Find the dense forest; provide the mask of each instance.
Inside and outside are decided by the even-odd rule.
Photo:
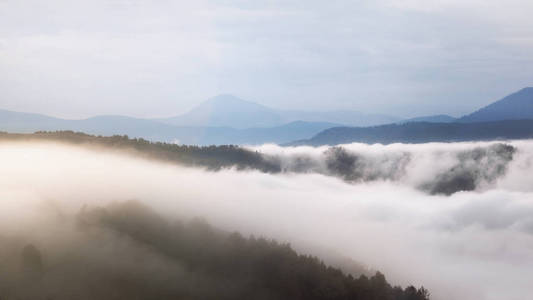
[[[9,264],[20,264],[18,277],[11,272],[0,278],[0,299],[209,299],[327,299],[422,300],[429,299],[429,292],[422,287],[418,289],[412,286],[405,288],[391,286],[380,272],[370,277],[362,275],[356,278],[337,269],[326,265],[316,257],[299,254],[292,249],[290,245],[259,237],[243,237],[238,232],[231,233],[219,230],[198,219],[183,221],[167,220],[140,202],[127,201],[114,203],[103,207],[84,207],[74,216],[73,227],[79,245],[67,251],[52,250],[28,244],[24,247],[9,249],[9,241],[3,240],[0,249],[0,269],[10,270]],[[58,255],[54,251],[63,253]]]
[[[30,134],[0,133],[0,141],[54,141],[75,144],[81,144],[85,146],[102,146],[108,148],[127,150],[132,151],[133,154],[147,158],[179,163],[187,166],[204,167],[210,170],[218,170],[222,168],[234,167],[238,169],[257,169],[266,172],[277,172],[281,171],[279,165],[272,161],[267,159],[262,154],[234,145],[206,146],[182,145],[159,142],[153,142],[140,138],[130,138],[126,135],[100,136],[89,135],[81,132],[65,131],[60,131],[50,132],[40,131]]]

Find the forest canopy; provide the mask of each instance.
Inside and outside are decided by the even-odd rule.
[[[137,201],[114,202],[104,207],[83,207],[74,217],[73,228],[77,244],[63,243],[62,249],[42,249],[29,241],[21,242],[3,238],[0,254],[0,269],[10,271],[0,278],[0,299],[307,299],[337,299],[422,300],[429,299],[429,292],[422,287],[418,289],[412,286],[405,288],[391,286],[380,271],[369,277],[362,275],[357,278],[325,264],[317,257],[296,253],[289,244],[254,236],[244,237],[237,232],[231,233],[216,229],[200,219],[193,219],[186,222],[179,220],[167,220],[143,204]]]

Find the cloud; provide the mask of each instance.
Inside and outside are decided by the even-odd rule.
[[[463,114],[531,84],[530,70],[533,65],[530,39],[532,23],[528,13],[532,8],[528,1],[357,1],[341,1],[326,4],[322,1],[258,3],[235,1],[164,1],[155,3],[142,1],[112,2],[102,0],[85,3],[55,0],[43,5],[38,1],[1,1],[0,13],[0,85],[6,96],[2,103],[3,108],[40,112],[69,117],[84,117],[96,114],[126,114],[145,117],[177,114],[218,93],[234,93],[245,98],[279,108],[349,109],[404,115],[439,113]]]
[[[456,192],[476,190],[492,184],[506,174],[508,165],[512,162],[517,150],[514,146],[503,143],[459,143],[452,146],[437,143],[433,144],[411,146],[398,144],[390,146],[359,144],[354,144],[317,148],[307,147],[285,148],[274,145],[266,145],[249,149],[263,153],[265,159],[282,171],[288,173],[316,173],[338,177],[350,182],[390,181],[403,183],[427,192],[431,194],[452,194]]]
[[[529,280],[533,263],[533,236],[531,230],[531,218],[533,193],[530,174],[533,144],[528,142],[509,142],[516,150],[503,175],[476,187],[474,191],[456,193],[450,196],[429,194],[417,188],[419,184],[456,165],[458,154],[491,152],[498,143],[474,143],[372,146],[345,145],[346,149],[386,166],[391,165],[385,158],[401,158],[409,153],[404,172],[397,173],[395,180],[386,179],[345,181],[326,174],[289,172],[280,174],[268,174],[252,171],[226,170],[211,172],[144,160],[114,152],[90,150],[79,147],[41,143],[1,143],[0,148],[0,229],[0,236],[32,236],[32,242],[45,253],[51,249],[48,240],[56,241],[62,218],[77,214],[83,206],[96,207],[123,200],[138,199],[165,217],[189,219],[198,216],[223,229],[270,237],[289,242],[302,252],[322,253],[327,249],[384,272],[393,283],[423,285],[429,288],[434,299],[524,299],[533,295]],[[304,153],[316,161],[323,158],[325,148],[284,148],[265,146],[261,150],[271,153],[285,153],[282,157],[293,157]],[[484,157],[480,165],[485,168],[493,165],[493,158]],[[295,164],[292,158],[286,164]]]

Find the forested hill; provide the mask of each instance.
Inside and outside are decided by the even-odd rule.
[[[39,141],[49,143],[62,143],[109,151],[118,151],[122,154],[131,155],[145,159],[151,159],[191,167],[198,167],[213,171],[232,168],[239,170],[255,170],[268,173],[315,173],[339,178],[349,183],[366,182],[381,180],[397,180],[409,169],[404,161],[411,161],[412,154],[405,152],[394,158],[384,156],[382,161],[389,162],[382,165],[379,160],[367,156],[363,153],[354,152],[342,146],[335,146],[318,149],[318,155],[300,153],[296,155],[276,153],[264,153],[233,145],[199,147],[152,142],[141,139],[131,139],[126,136],[103,137],[65,131],[67,132],[39,132],[32,134],[18,134],[0,133],[0,142],[10,142]],[[507,164],[513,160],[513,156],[517,149],[512,145],[501,143],[487,144],[455,153],[458,163],[434,177],[429,178],[422,184],[414,187],[420,190],[432,194],[452,194],[456,192],[474,190],[486,180],[493,180],[504,174]],[[401,128],[410,125],[394,125]],[[487,168],[486,163],[492,166]],[[496,174],[489,171],[495,170]]]
[[[9,270],[16,269],[22,264],[24,271],[19,278],[12,276],[0,279],[0,299],[88,299],[162,299],[231,300],[235,299],[288,300],[370,300],[426,300],[430,297],[426,289],[411,286],[404,288],[391,286],[381,272],[369,277],[363,275],[354,277],[327,265],[317,258],[295,252],[290,245],[262,238],[247,237],[219,230],[200,220],[185,221],[165,219],[146,206],[136,201],[127,201],[100,207],[84,207],[75,217],[73,234],[89,249],[74,246],[71,250],[68,243],[62,246],[68,248],[60,250],[68,254],[55,257],[54,264],[46,263],[48,257],[59,249],[43,249],[30,244],[21,250],[17,244],[1,236],[0,266]],[[121,255],[108,255],[110,246],[119,249]]]
[[[76,240],[83,240],[85,246],[98,245],[98,249],[61,249],[70,255],[60,256],[52,265],[45,262],[53,249],[43,249],[29,244],[21,250],[19,243],[10,244],[10,240],[0,236],[0,269],[17,270],[22,263],[24,271],[21,278],[14,276],[0,279],[0,299],[194,299],[198,300],[221,299],[276,299],[387,300],[428,300],[430,295],[426,289],[410,286],[405,288],[392,286],[379,271],[373,276],[345,273],[337,268],[329,266],[316,257],[298,253],[289,245],[263,238],[247,237],[219,230],[202,221],[184,222],[180,220],[168,220],[139,202],[127,200],[104,207],[85,207],[74,217]],[[215,170],[228,167],[253,168],[268,172],[279,172],[281,167],[260,153],[234,146],[217,146],[203,147],[156,143],[140,139],[130,139],[126,136],[101,137],[67,131],[63,132],[39,132],[32,134],[16,134],[0,133],[0,143],[24,142],[47,142],[77,145],[89,148],[126,151],[138,156]],[[100,245],[109,245],[110,241],[119,245],[121,254],[117,256],[101,255]],[[62,218],[61,227],[68,227],[67,218]],[[109,240],[116,236],[117,240]]]
[[[484,141],[518,139],[528,139],[533,138],[533,120],[505,120],[501,121],[470,123],[439,123],[419,122],[400,124],[393,124],[370,127],[338,127],[327,129],[308,140],[302,140],[287,144],[290,145],[311,145],[315,146],[324,145],[334,145],[358,142],[361,143],[379,143],[383,144],[398,143],[454,142],[463,141]]]
[[[208,146],[181,145],[159,142],[152,142],[139,138],[130,138],[126,136],[114,135],[116,136],[96,136],[78,132],[66,131],[46,132],[42,131],[31,134],[17,134],[0,132],[0,141],[34,141],[57,142],[72,144],[80,144],[85,146],[102,147],[109,149],[126,150],[145,158],[171,162],[193,167],[203,167],[210,170],[218,170],[224,168],[251,169],[255,169],[265,172],[281,172],[279,164],[268,159],[265,155],[234,145]]]

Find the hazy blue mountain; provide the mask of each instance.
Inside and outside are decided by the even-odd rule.
[[[299,137],[304,137],[308,138],[328,128],[339,126],[339,124],[312,122],[308,122],[298,121],[278,126],[266,128],[256,128],[238,129],[227,127],[175,127],[176,131],[173,141],[183,144],[212,145],[233,144],[244,145],[242,144],[252,145],[270,143],[274,143],[278,144],[285,143],[299,139]]]
[[[0,130],[2,131],[26,133],[38,130],[54,130],[59,127],[64,127],[69,125],[70,121],[40,114],[16,112],[5,110],[0,110]]]
[[[70,120],[51,117],[45,115],[10,111],[4,110],[0,110],[0,131],[14,132],[23,133],[39,131],[46,131],[67,130],[80,131],[91,134],[102,135],[112,135],[117,134],[124,135],[128,135],[132,137],[141,137],[152,140],[171,141],[170,138],[175,134],[176,128],[170,125],[143,119],[121,116],[99,116],[86,119],[76,120]]]
[[[399,142],[410,143],[487,140],[496,139],[516,139],[533,138],[533,88],[529,87],[523,89],[470,114],[458,119],[445,115],[426,116],[404,120],[395,124],[370,127],[340,127],[327,129],[308,140],[297,141],[291,144],[330,145],[355,142],[372,143],[392,143]]]
[[[478,140],[501,138],[522,138],[529,137],[529,129],[516,127],[521,124],[525,126],[530,123],[510,122],[485,122],[496,120],[523,119],[533,119],[533,88],[526,88],[458,120],[446,115],[425,116],[402,121],[386,115],[372,115],[349,111],[312,112],[306,111],[286,111],[273,109],[229,95],[223,95],[212,98],[201,104],[186,114],[172,118],[152,120],[113,115],[96,117],[80,120],[67,120],[39,114],[24,113],[0,110],[0,130],[10,132],[23,132],[66,130],[80,131],[97,135],[127,135],[131,137],[141,137],[149,140],[201,145],[283,143],[299,140],[310,139],[299,143],[316,145],[355,142],[379,143]],[[393,124],[371,127],[361,127],[381,123]],[[468,125],[464,123],[484,122],[477,125]],[[337,127],[346,125],[360,125],[357,127]]]
[[[223,144],[227,143],[236,144],[255,144],[274,143],[279,144],[294,141],[296,136],[304,136],[311,137],[325,129],[339,126],[339,124],[320,122],[312,122],[296,121],[284,125],[267,128],[234,129],[230,131],[222,132],[217,132],[212,128],[206,132],[206,134],[201,142],[203,144],[208,144],[206,141],[213,144]]]
[[[404,120],[403,120],[397,123],[401,123],[400,124],[412,122],[419,122],[440,123],[448,123],[458,121],[456,120],[458,119],[448,115],[441,114],[439,115],[434,115],[417,117]]]
[[[366,126],[389,123],[399,121],[400,119],[392,116],[376,114],[366,114],[354,111],[331,111],[321,112],[290,110],[279,110],[271,108],[252,102],[241,99],[231,95],[219,95],[204,102],[185,114],[169,118],[157,119],[158,121],[178,126],[231,127],[241,129],[255,127],[267,127],[280,126],[294,121],[321,122],[332,123],[356,126]]]
[[[352,126],[369,126],[393,123],[401,120],[400,118],[393,116],[382,114],[368,114],[356,111],[344,110],[327,111],[321,112],[313,111],[279,110],[278,113],[285,118],[284,119],[289,121],[300,120],[311,122],[330,122]]]
[[[370,127],[336,127],[324,130],[310,139],[298,141],[288,144],[291,145],[311,145],[315,146],[324,145],[333,145],[357,142],[364,143],[379,143],[383,144],[398,143],[454,142],[461,141],[478,141],[495,140],[518,139],[526,139],[533,138],[533,120],[505,120],[502,121],[463,123],[458,122],[446,123],[415,122],[402,124],[392,124]]]
[[[503,120],[533,119],[533,87],[528,87],[507,96],[502,99],[482,108],[475,112],[465,116],[459,119],[460,122],[479,122]]]
[[[269,127],[282,125],[284,122],[283,118],[273,110],[267,107],[229,95],[220,95],[215,97],[211,98],[197,106],[185,114],[174,117],[163,119],[158,119],[158,121],[178,126],[224,127],[242,128],[261,127]]]
[[[257,128],[237,129],[225,127],[175,126],[151,120],[114,115],[100,116],[79,120],[68,120],[37,114],[25,113],[0,110],[0,131],[23,133],[39,131],[47,131],[66,130],[79,131],[91,134],[108,136],[115,134],[147,139],[155,141],[160,141],[202,145],[241,144],[284,143],[299,139],[309,138],[321,131],[328,128],[339,126],[340,124],[321,122],[307,122],[299,121],[277,126],[265,128]]]

